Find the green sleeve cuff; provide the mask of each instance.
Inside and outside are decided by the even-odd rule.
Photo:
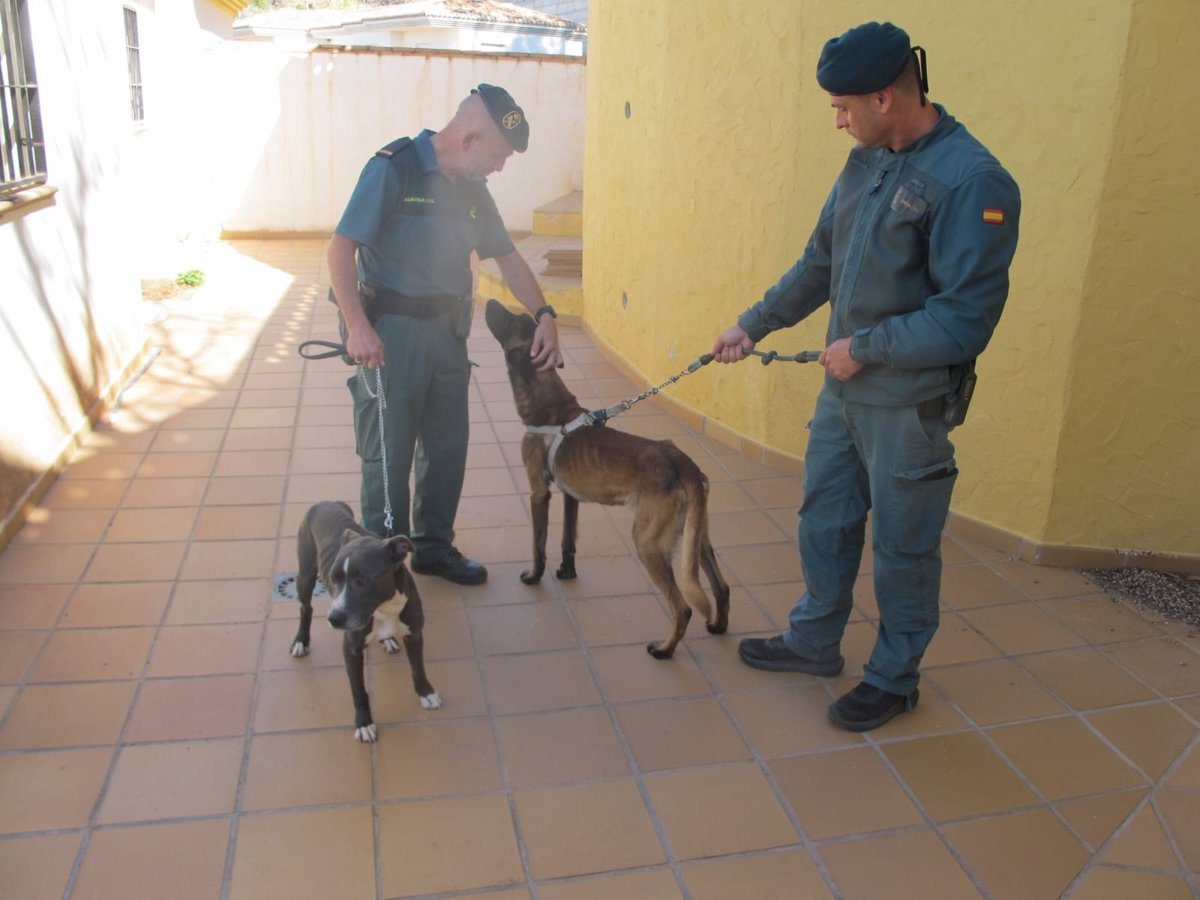
[[[770,333],[771,329],[765,325],[754,307],[752,307],[738,316],[737,323],[752,341],[758,343]]]
[[[852,335],[850,346],[850,356],[861,365],[879,364],[883,361],[872,345],[873,329],[863,329]]]

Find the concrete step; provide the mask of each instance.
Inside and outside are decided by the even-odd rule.
[[[560,318],[565,316],[567,321],[575,322],[583,315],[583,290],[581,277],[546,276],[547,263],[545,255],[548,250],[582,250],[582,238],[575,236],[554,236],[534,233],[517,240],[514,244],[537,278],[548,303],[554,307]],[[478,303],[494,297],[512,308],[520,308],[521,304],[507,289],[494,260],[484,260],[479,264],[476,274],[475,298]]]
[[[544,236],[565,236],[582,237],[582,206],[583,198],[582,191],[573,191],[535,209],[533,213],[533,234]]]

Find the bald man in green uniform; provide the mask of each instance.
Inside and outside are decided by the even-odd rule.
[[[482,584],[488,571],[454,547],[454,522],[464,479],[468,439],[468,362],[465,343],[471,315],[471,254],[495,259],[509,288],[538,321],[531,356],[540,369],[562,365],[554,311],[547,305],[534,275],[512,244],[485,182],[489,175],[500,172],[511,154],[527,150],[530,128],[523,111],[503,88],[481,83],[461,104],[451,121],[439,132],[428,131],[390,143],[367,162],[327,251],[334,297],[341,312],[347,357],[363,367],[347,381],[353,398],[356,443],[362,469],[362,512],[364,527],[380,535],[385,532],[382,458],[386,452],[394,533],[408,533],[416,548],[411,568],[461,584]],[[374,368],[381,366],[386,400],[383,447],[380,442]],[[415,484],[410,521],[409,474],[415,463]]]

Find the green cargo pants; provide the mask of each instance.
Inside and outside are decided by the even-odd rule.
[[[453,544],[455,519],[463,484],[469,436],[468,396],[469,370],[465,340],[452,336],[447,317],[426,320],[390,314],[379,317],[374,325],[385,347],[385,364],[382,370],[385,394],[384,435],[393,519],[392,534],[409,534],[421,562],[434,562],[446,554]],[[357,369],[347,382],[353,399],[356,448],[362,467],[361,509],[364,527],[377,535],[384,536],[384,494],[377,402],[369,395],[376,392],[375,371],[364,369],[366,385]],[[415,463],[415,475],[410,524],[409,478]]]
[[[815,660],[837,659],[843,633],[852,608],[852,591],[863,551],[867,513],[871,510],[875,593],[880,616],[876,641],[862,679],[876,688],[909,696],[919,681],[919,664],[938,626],[941,568],[940,541],[958,471],[948,428],[939,417],[921,418],[915,406],[886,407],[843,401],[826,388],[818,398],[805,459],[804,496],[797,536],[807,590],[790,613],[790,627],[782,637],[792,651]]]

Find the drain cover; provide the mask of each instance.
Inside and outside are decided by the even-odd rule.
[[[296,581],[296,573],[285,572],[276,576],[273,591],[273,598],[277,600],[285,600],[294,601],[298,600]],[[312,598],[317,599],[327,596],[327,591],[322,581],[317,579]]]

